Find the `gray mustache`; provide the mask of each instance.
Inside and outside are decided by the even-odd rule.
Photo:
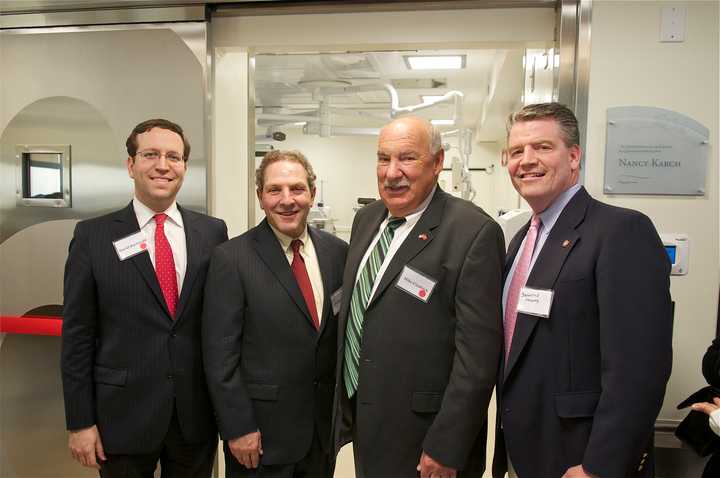
[[[383,183],[383,187],[388,188],[405,187],[409,187],[410,185],[409,181],[408,180],[403,178],[397,181],[384,181]]]

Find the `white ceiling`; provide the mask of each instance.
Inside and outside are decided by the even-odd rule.
[[[523,85],[522,50],[476,50],[461,49],[449,51],[418,51],[419,55],[459,54],[466,56],[465,68],[458,70],[409,70],[403,57],[410,52],[376,52],[333,54],[301,54],[257,55],[255,66],[256,113],[317,115],[319,100],[317,88],[323,86],[378,85],[378,90],[331,96],[332,106],[389,118],[390,98],[382,84],[392,83],[398,90],[400,107],[422,103],[421,95],[441,95],[455,89],[464,93],[463,126],[473,129],[477,140],[495,140],[504,136],[504,121],[507,114],[519,105]],[[332,125],[348,127],[380,127],[387,119],[362,116],[332,115]],[[454,108],[449,104],[435,106],[417,113],[430,119],[450,119]],[[274,121],[260,119],[258,133],[266,126],[273,125]]]

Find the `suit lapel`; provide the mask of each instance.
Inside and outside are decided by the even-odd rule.
[[[349,307],[360,264],[364,255],[378,231],[380,225],[387,216],[387,210],[381,202],[377,202],[364,207],[377,209],[367,211],[368,218],[363,218],[363,222],[358,224],[351,238],[351,246],[348,251],[343,280],[343,287],[349,290],[343,290],[343,300],[342,302],[339,326],[344,328],[345,320],[349,312]]]
[[[440,223],[443,210],[448,196],[438,187],[433,197],[428,206],[415,226],[410,232],[398,250],[392,258],[387,268],[382,276],[375,293],[368,304],[367,309],[370,309],[377,300],[383,293],[388,286],[401,271],[408,262],[425,248],[433,239],[433,231]]]
[[[203,252],[204,241],[202,235],[197,228],[192,216],[186,211],[178,205],[178,207],[183,219],[183,224],[186,240],[186,248],[187,266],[182,288],[178,302],[175,324],[179,322],[190,298],[195,280],[199,269],[199,262]]]
[[[508,248],[505,259],[505,263],[503,273],[503,282],[505,281],[509,273],[516,256],[519,251],[520,246],[526,234],[529,229],[530,222],[528,222],[518,231],[511,241]]]
[[[323,312],[320,321],[320,329],[318,332],[318,341],[322,334],[330,317],[332,317],[332,307],[331,296],[334,291],[329,289],[329,285],[336,282],[333,276],[333,271],[332,264],[333,258],[329,256],[324,239],[317,232],[313,227],[308,228],[310,238],[312,240],[319,266],[323,287]]]
[[[161,291],[157,277],[148,253],[140,253],[128,259],[138,270],[152,292],[161,307],[165,312],[169,320],[172,320],[164,298]],[[134,210],[131,202],[127,207],[117,213],[114,221],[114,225],[116,236],[115,240],[120,239],[137,232],[140,230]]]
[[[558,276],[569,254],[581,238],[576,229],[583,221],[591,198],[582,187],[570,201],[560,215],[537,258],[526,283],[528,287],[553,290]],[[516,363],[522,351],[527,344],[534,329],[540,320],[552,320],[552,316],[548,319],[520,313],[517,318],[510,353],[504,375],[506,380]]]
[[[314,325],[306,304],[296,280],[292,273],[290,266],[283,250],[277,238],[270,227],[266,218],[254,229],[255,235],[256,249],[260,257],[276,277],[311,325],[314,330]]]

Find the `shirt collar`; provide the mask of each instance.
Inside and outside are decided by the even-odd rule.
[[[134,197],[132,202],[139,226],[141,229],[147,225],[157,213],[144,204],[136,197]],[[178,226],[182,228],[183,224],[182,216],[177,206],[176,200],[172,202],[172,203],[163,213]]]
[[[268,222],[268,224],[272,230],[276,237],[280,243],[284,252],[290,250],[291,243],[294,239],[298,239],[302,241],[304,248],[308,243],[308,232],[307,225],[300,236],[296,238],[291,237],[283,233],[278,230]]]
[[[542,229],[545,231],[550,231],[567,204],[582,186],[579,184],[575,184],[559,195],[556,199],[550,206],[540,213],[538,214],[542,223]]]

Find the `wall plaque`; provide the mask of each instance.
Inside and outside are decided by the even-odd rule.
[[[705,180],[709,150],[709,130],[697,121],[673,111],[651,107],[630,106],[607,108],[607,130],[604,185],[604,193],[612,194],[701,195],[705,195]]]

